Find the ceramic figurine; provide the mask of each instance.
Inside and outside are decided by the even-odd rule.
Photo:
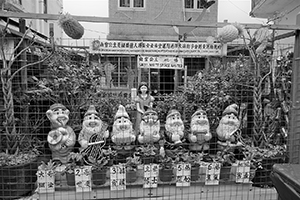
[[[94,152],[95,151],[97,147],[97,151],[99,151],[101,147],[105,145],[106,140],[109,136],[109,133],[107,129],[108,125],[101,120],[97,111],[94,105],[90,105],[86,113],[85,113],[82,125],[82,129],[79,134],[78,139],[78,141],[81,146],[80,151],[87,149],[90,145],[90,150],[92,150],[91,148],[94,148]]]
[[[181,118],[181,114],[177,110],[173,109],[169,111],[167,116],[165,126],[166,134],[168,138],[171,143],[178,144],[182,143],[182,140],[184,136],[184,124]]]
[[[239,130],[240,124],[240,122],[238,118],[238,107],[236,104],[232,104],[225,108],[223,112],[222,117],[216,130],[217,136],[218,136],[218,140],[219,148],[221,148],[221,150],[227,146],[232,147],[238,146],[240,143],[235,139],[237,139],[235,133]]]
[[[135,128],[136,131],[139,131],[140,125],[142,118],[143,115],[148,108],[152,108],[154,99],[154,97],[150,95],[150,93],[148,85],[144,82],[142,82],[139,86],[137,92],[138,90],[138,94],[135,100],[136,104],[137,113],[136,117]]]
[[[73,130],[70,126],[66,125],[69,119],[69,111],[64,105],[57,103],[50,106],[49,110],[47,110],[46,114],[51,123],[51,130],[48,134],[47,140],[49,144],[50,149],[52,152],[52,159],[54,160],[58,160],[63,164],[67,163],[68,155],[73,151],[76,140],[76,136]]]
[[[132,143],[136,140],[136,136],[132,126],[132,122],[131,122],[128,114],[126,111],[124,106],[120,105],[116,114],[115,114],[111,138],[112,142],[116,145],[114,146],[116,149],[120,149],[129,150],[133,148],[134,147],[130,144]]]
[[[142,120],[140,124],[140,131],[137,139],[139,143],[144,144],[150,143],[154,143],[159,141],[161,137],[160,132],[160,121],[158,120],[158,116],[157,112],[151,109],[148,109],[143,115]]]
[[[212,139],[212,135],[210,131],[210,126],[209,121],[207,117],[207,115],[205,111],[201,109],[199,109],[191,116],[190,131],[191,131],[188,135],[188,139],[191,143],[189,147],[191,151],[204,151],[209,150],[209,146],[208,141]]]

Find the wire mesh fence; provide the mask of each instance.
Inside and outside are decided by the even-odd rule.
[[[246,55],[225,60],[212,56],[208,62],[205,58],[184,58],[188,71],[138,68],[138,56],[127,56],[90,54],[85,51],[57,47],[52,57],[41,63],[28,67],[26,73],[21,72],[13,78],[11,88],[7,83],[7,75],[13,74],[18,68],[24,66],[24,60],[16,59],[9,72],[3,70],[1,74],[1,120],[0,193],[0,199],[10,199],[31,195],[31,198],[44,199],[208,199],[277,199],[277,193],[269,177],[273,163],[288,163],[287,150],[289,123],[289,111],[291,103],[291,84],[292,54],[287,54],[262,60],[259,75]],[[26,52],[27,63],[32,63],[43,58],[43,49],[37,47]],[[1,69],[5,69],[5,65],[1,64]],[[24,164],[28,159],[30,164]],[[263,79],[257,80],[258,75]]]

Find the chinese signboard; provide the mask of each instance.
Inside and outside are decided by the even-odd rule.
[[[75,168],[74,175],[75,173],[75,180],[76,192],[90,192],[92,188],[91,187],[91,166],[83,166]]]
[[[216,56],[224,54],[222,48],[224,47],[219,43],[209,44],[205,42],[161,42],[159,41],[155,42],[133,41],[117,41],[109,40],[105,41],[99,40],[95,40],[91,42],[90,49],[90,53],[111,54],[122,54],[145,55],[157,55],[180,56],[186,57],[191,56]]]
[[[123,164],[118,164],[120,165],[115,165],[111,167],[110,168],[110,186],[111,190],[115,191],[116,190],[126,190],[126,166]]]
[[[177,164],[176,170],[177,168],[176,175],[176,185],[177,187],[190,186],[191,178],[191,167],[190,163],[179,163],[181,164]]]
[[[158,164],[147,164],[149,165],[144,165],[144,183],[143,187],[146,188],[157,188],[158,178],[159,168]]]
[[[138,59],[139,63],[138,66],[141,68],[152,68],[169,69],[183,69],[183,58],[175,57],[157,56],[139,56]]]

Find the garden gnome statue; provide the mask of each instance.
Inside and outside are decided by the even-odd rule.
[[[54,160],[58,160],[63,164],[67,163],[68,161],[68,156],[73,150],[76,140],[76,136],[73,130],[70,126],[66,125],[69,119],[69,111],[64,105],[58,103],[52,104],[49,109],[50,110],[47,110],[46,114],[51,123],[51,130],[48,134],[47,140],[49,144],[50,149],[52,152],[52,159]]]
[[[207,115],[205,111],[201,109],[199,109],[191,116],[190,131],[191,131],[188,135],[188,139],[191,143],[189,147],[191,151],[204,151],[209,150],[209,146],[208,141],[211,140],[212,136],[210,129],[209,121],[207,117]]]
[[[78,141],[81,146],[80,151],[81,149],[81,151],[85,149],[89,146],[94,147],[101,147],[105,145],[106,140],[109,136],[109,133],[107,129],[107,124],[103,122],[100,118],[98,113],[94,105],[90,105],[86,113],[85,113],[82,125],[82,129],[79,134],[78,139]]]
[[[114,144],[116,144],[115,149],[122,150],[120,149],[129,150],[133,148],[134,147],[130,144],[132,143],[136,140],[136,136],[134,131],[133,128],[132,122],[130,121],[129,116],[125,109],[124,105],[120,105],[116,114],[115,114],[113,126],[111,139]]]
[[[177,110],[173,109],[169,111],[166,118],[165,128],[166,130],[166,134],[170,141],[171,142],[175,144],[181,144],[184,136],[184,124],[181,118],[181,114]]]
[[[160,122],[158,119],[158,113],[150,108],[143,114],[142,120],[140,124],[140,131],[138,137],[138,142],[142,144],[153,143],[154,143],[159,141],[161,137],[160,132]]]
[[[238,107],[236,104],[232,104],[225,108],[223,112],[222,117],[216,130],[217,135],[219,140],[218,143],[221,150],[228,146],[230,147],[234,147],[239,145],[235,133],[239,130],[240,124],[240,122],[238,118]]]

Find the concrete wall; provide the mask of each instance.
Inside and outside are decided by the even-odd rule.
[[[144,10],[126,10],[118,8],[118,0],[109,0],[109,17],[121,19],[130,21],[131,19],[140,20],[175,21],[187,21],[190,17],[197,18],[202,11],[203,10],[195,10],[189,11],[184,8],[183,0],[146,0],[145,3],[146,6]],[[128,24],[124,25],[116,24],[109,24],[109,34],[107,38],[111,40],[153,40],[176,41],[178,40],[178,36],[172,27],[155,26],[133,25]],[[186,41],[205,41],[207,36],[216,35],[216,29],[211,29],[197,28],[192,33],[188,34]],[[216,0],[216,3],[210,7],[206,14],[200,23],[213,23],[217,22],[218,8],[218,3]]]

